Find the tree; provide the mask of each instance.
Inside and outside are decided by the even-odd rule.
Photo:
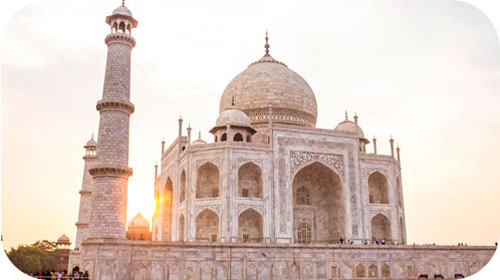
[[[17,249],[11,248],[11,251],[7,253],[9,260],[20,270],[25,273],[32,274],[35,272],[42,272],[42,271],[55,269],[57,260],[54,250],[55,250],[56,246],[55,242],[51,242],[47,240],[41,240],[43,241],[38,241],[30,245],[19,245]]]

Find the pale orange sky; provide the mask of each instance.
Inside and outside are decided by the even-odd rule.
[[[228,82],[248,65],[263,55],[264,33],[269,30],[272,55],[305,78],[315,92],[318,105],[318,127],[333,128],[343,119],[345,110],[358,113],[360,124],[368,138],[377,136],[379,153],[389,153],[388,140],[391,133],[402,148],[403,183],[409,243],[442,243],[494,244],[500,232],[500,173],[497,168],[500,157],[500,49],[496,30],[484,14],[470,5],[453,1],[314,1],[190,1],[176,2],[155,0],[145,1],[128,0],[127,5],[140,22],[134,33],[137,43],[132,55],[132,100],[137,110],[131,117],[130,165],[135,171],[129,182],[128,217],[132,217],[140,210],[145,217],[151,218],[153,207],[153,165],[159,160],[161,138],[165,138],[167,145],[177,136],[177,118],[181,113],[186,123],[191,122],[195,136],[200,129],[205,140],[212,140],[208,132],[217,118],[219,98]],[[83,145],[97,129],[99,118],[94,106],[101,97],[106,53],[104,37],[110,31],[103,18],[121,3],[115,0],[97,1],[42,0],[20,10],[5,29],[2,47],[2,194],[2,230],[4,249],[41,239],[55,240],[64,232],[74,241],[83,167]]]

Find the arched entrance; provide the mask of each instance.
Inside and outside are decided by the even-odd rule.
[[[196,241],[205,242],[217,242],[218,238],[219,228],[219,219],[216,213],[208,209],[204,209],[196,218]]]
[[[249,162],[241,166],[238,171],[238,193],[240,197],[247,197],[262,198],[262,172],[260,168],[255,163]]]
[[[298,171],[293,180],[293,197],[294,219],[294,238],[296,243],[305,243],[316,242],[331,243],[338,242],[341,237],[345,238],[345,201],[340,178],[334,171],[323,164],[319,162],[314,162]]]
[[[374,172],[368,177],[369,199],[369,203],[380,204],[388,204],[389,202],[388,185],[387,180],[385,176],[379,172]]]
[[[391,236],[391,226],[390,221],[387,217],[382,214],[378,214],[372,218],[371,223],[372,240],[375,241],[380,240],[378,239],[383,240],[387,242],[391,241],[392,237]]]
[[[263,223],[261,215],[256,211],[252,209],[248,209],[242,213],[239,217],[238,222],[238,236],[244,243],[249,242],[262,242],[263,236]]]
[[[214,198],[219,196],[219,171],[217,167],[213,164],[209,163],[206,163],[198,169],[197,176],[196,194],[196,198]]]

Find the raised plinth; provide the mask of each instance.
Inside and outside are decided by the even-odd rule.
[[[136,279],[229,279],[233,280],[254,279],[315,279],[319,280],[342,279],[415,279],[420,275],[429,275],[431,279],[435,275],[442,275],[446,278],[454,278],[455,274],[470,276],[486,265],[493,255],[496,248],[492,246],[471,246],[467,247],[447,246],[369,245],[344,245],[334,244],[318,245],[294,244],[208,243],[204,244],[184,242],[135,241],[113,238],[89,238],[83,242],[80,267],[90,272],[92,279],[115,279],[119,280]]]

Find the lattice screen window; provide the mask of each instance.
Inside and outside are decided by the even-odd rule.
[[[311,226],[310,224],[306,222],[303,222],[299,224],[297,228],[297,242],[299,243],[306,244],[311,243]]]
[[[302,187],[298,189],[296,195],[296,204],[299,205],[310,205],[310,197],[309,192],[306,187]]]

